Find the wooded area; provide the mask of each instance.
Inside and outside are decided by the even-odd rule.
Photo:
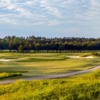
[[[28,51],[33,50],[35,53],[35,51],[39,51],[46,50],[48,52],[49,50],[53,51],[51,50],[61,51],[66,50],[64,51],[75,50],[79,50],[77,51],[86,50],[100,50],[100,38],[96,39],[92,38],[73,38],[75,37],[69,38],[65,38],[67,37],[61,38],[53,38],[39,37],[31,36],[24,38],[26,37],[7,36],[3,38],[0,38],[0,48],[1,52],[3,50],[7,50],[21,52],[30,52]]]

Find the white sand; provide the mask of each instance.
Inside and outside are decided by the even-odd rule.
[[[6,59],[0,59],[0,61],[4,62],[8,62],[12,60]]]
[[[91,58],[95,58],[92,56],[88,56],[84,57],[78,56],[66,56],[69,58],[88,58],[86,59]]]
[[[88,57],[83,57],[86,58],[95,58],[92,56],[86,56]]]
[[[69,58],[82,58],[79,56],[66,56]]]

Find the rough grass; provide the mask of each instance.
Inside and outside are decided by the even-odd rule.
[[[92,72],[88,74],[84,74],[80,76],[68,78],[60,79],[42,80],[33,81],[29,81],[25,82],[26,81],[21,81],[21,80],[16,82],[12,84],[6,85],[1,85],[0,88],[0,100],[100,100],[100,70],[98,71]]]

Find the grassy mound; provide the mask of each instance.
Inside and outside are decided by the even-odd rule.
[[[11,77],[22,76],[22,74],[20,73],[9,73],[3,72],[5,73],[0,73],[0,79],[10,78]]]
[[[92,72],[88,74],[83,75],[75,77],[60,79],[43,80],[29,81],[28,82],[22,81],[21,80],[16,82],[12,84],[6,85],[1,85],[0,88],[0,100],[99,100],[100,98],[100,70],[98,71]]]

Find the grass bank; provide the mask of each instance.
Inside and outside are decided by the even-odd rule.
[[[0,73],[0,79],[10,78],[13,77],[22,76],[22,74],[20,73],[10,73],[2,72],[4,73]]]
[[[95,71],[88,74],[86,74],[79,76],[69,78],[57,79],[40,80],[34,81],[30,81],[26,82],[21,80],[16,82],[12,84],[6,85],[0,85],[0,100],[99,100],[100,98],[100,69],[99,71]]]

